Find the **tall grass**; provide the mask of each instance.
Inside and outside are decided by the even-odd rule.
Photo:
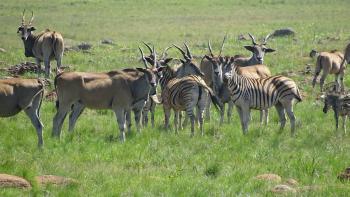
[[[34,0],[30,1],[4,0],[0,2],[0,46],[8,51],[0,54],[0,68],[24,61],[33,61],[24,57],[22,44],[16,33],[23,7],[27,9],[27,20],[32,9],[36,17],[34,23],[39,31],[48,28],[61,32],[66,40],[74,44],[84,41],[94,45],[90,53],[67,52],[62,63],[80,71],[104,71],[125,67],[141,67],[137,47],[143,41],[154,43],[159,52],[173,43],[180,44],[186,40],[195,55],[207,54],[206,42],[211,39],[214,50],[218,50],[223,36],[227,33],[229,38],[223,53],[229,55],[237,54],[250,55],[243,47],[251,41],[237,41],[238,34],[250,32],[260,39],[277,28],[292,27],[296,32],[296,36],[271,39],[268,45],[278,51],[266,55],[265,60],[274,73],[293,71],[298,74],[292,76],[303,91],[304,101],[295,105],[295,113],[298,119],[297,138],[290,137],[289,122],[283,132],[279,132],[277,114],[272,109],[269,126],[259,126],[258,113],[254,112],[248,135],[243,137],[236,112],[231,123],[218,126],[219,115],[213,110],[213,119],[205,124],[205,136],[201,137],[198,131],[191,139],[189,128],[185,128],[179,135],[175,135],[173,130],[165,131],[163,127],[163,113],[160,106],[156,112],[156,128],[144,128],[140,134],[134,130],[127,137],[126,143],[122,144],[114,138],[119,134],[114,114],[106,110],[100,111],[86,110],[79,120],[74,133],[68,133],[65,123],[61,140],[51,139],[52,119],[56,110],[53,103],[44,101],[41,114],[44,125],[44,136],[45,144],[42,150],[36,149],[36,132],[23,112],[17,116],[0,120],[0,173],[7,173],[25,177],[34,184],[34,189],[26,191],[11,189],[0,189],[0,196],[48,195],[57,196],[111,196],[115,195],[156,196],[164,195],[175,196],[272,196],[270,189],[273,184],[256,181],[253,177],[259,174],[268,172],[280,174],[284,179],[291,178],[298,180],[300,186],[319,185],[320,189],[296,194],[304,196],[346,196],[350,191],[348,183],[339,182],[336,177],[349,163],[350,135],[334,131],[333,114],[322,114],[322,102],[314,99],[318,96],[319,87],[312,91],[310,84],[311,75],[302,75],[297,72],[304,69],[306,64],[315,64],[307,55],[312,48],[322,51],[336,49],[342,50],[349,41],[350,27],[348,13],[349,2],[345,0],[329,1],[324,0],[296,1],[275,0],[245,1],[240,0],[232,1],[193,0],[189,1],[111,1],[69,0],[53,1]],[[78,179],[79,184],[68,187],[54,187],[40,188],[35,185],[35,175],[54,174]],[[99,43],[102,38],[112,38],[116,45],[104,45]],[[169,56],[180,56],[176,50],[171,50]],[[350,86],[349,77],[344,82]]]

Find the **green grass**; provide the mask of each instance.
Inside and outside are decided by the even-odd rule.
[[[259,126],[258,113],[254,111],[248,135],[243,137],[236,110],[232,123],[218,127],[219,114],[213,110],[213,118],[210,123],[205,123],[205,136],[200,136],[199,132],[191,139],[189,128],[185,128],[179,135],[163,130],[163,113],[161,107],[157,108],[155,129],[145,127],[139,135],[134,128],[124,144],[110,139],[110,135],[118,136],[118,129],[114,114],[110,111],[98,111],[86,110],[78,121],[74,133],[67,133],[67,121],[64,126],[61,140],[51,139],[52,119],[55,112],[54,103],[44,101],[42,109],[42,120],[45,125],[44,132],[45,145],[42,150],[37,149],[36,132],[23,112],[17,116],[0,120],[0,172],[26,177],[34,186],[33,190],[1,189],[0,196],[48,195],[55,196],[210,196],[274,196],[269,190],[275,185],[254,180],[253,176],[269,172],[281,175],[283,179],[292,178],[298,180],[300,186],[317,185],[322,189],[296,194],[302,196],[346,196],[350,191],[349,183],[339,182],[335,177],[349,165],[350,138],[341,131],[335,132],[333,114],[322,114],[322,103],[315,100],[320,89],[311,90],[311,75],[297,75],[292,77],[296,80],[305,95],[305,100],[294,107],[299,122],[297,138],[290,138],[289,124],[283,132],[278,131],[278,119],[275,110],[271,109],[269,126]],[[260,39],[277,28],[292,27],[297,33],[295,37],[277,38],[269,40],[269,46],[278,51],[266,55],[265,62],[274,73],[303,70],[306,64],[315,64],[308,56],[309,51],[314,48],[320,51],[336,49],[343,50],[350,38],[348,9],[350,5],[348,1],[305,0],[215,1],[204,0],[178,1],[101,1],[80,0],[72,1],[34,1],[4,0],[0,2],[0,47],[6,49],[7,53],[0,53],[0,68],[34,59],[24,58],[22,42],[16,34],[23,8],[27,8],[27,19],[31,18],[30,11],[34,10],[36,17],[34,23],[39,31],[48,28],[61,32],[68,43],[90,42],[93,46],[91,53],[67,52],[62,63],[71,66],[73,70],[86,71],[104,71],[126,67],[141,67],[137,47],[143,41],[153,43],[159,52],[173,43],[180,44],[186,40],[195,55],[207,54],[206,44],[208,39],[212,40],[213,49],[217,52],[225,33],[229,38],[224,50],[224,55],[249,54],[243,47],[251,41],[236,41],[238,34],[250,32]],[[42,174],[52,174],[70,177],[78,180],[79,184],[68,187],[54,187],[40,188],[36,185],[34,177]],[[99,44],[102,38],[112,38],[116,44],[111,46]],[[179,57],[177,50],[171,50],[169,55]],[[349,87],[350,79],[346,77],[345,83]],[[328,81],[333,80],[333,76],[329,76]],[[333,40],[326,37],[340,38]]]

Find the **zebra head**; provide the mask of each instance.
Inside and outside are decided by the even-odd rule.
[[[334,108],[335,109],[339,103],[340,98],[341,100],[341,95],[338,93],[332,92],[334,93],[330,92],[332,93],[326,93],[326,94],[321,96],[321,99],[324,99],[324,103],[323,112],[326,113],[327,113],[330,108]]]
[[[264,38],[263,43],[257,44],[259,43],[256,43],[254,36],[249,33],[248,33],[252,41],[252,45],[248,45],[244,46],[247,50],[251,51],[253,55],[252,58],[256,64],[263,64],[263,60],[265,53],[275,52],[274,51],[276,50],[269,48],[266,47],[266,46],[268,38],[269,40],[270,34],[269,34]]]
[[[229,79],[231,79],[233,74],[236,73],[236,65],[234,63],[235,57],[223,57],[225,58],[221,58],[223,73],[223,80],[225,84]]]

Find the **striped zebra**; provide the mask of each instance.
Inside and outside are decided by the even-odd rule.
[[[266,110],[274,105],[279,115],[280,123],[280,129],[284,128],[286,121],[285,112],[288,116],[291,124],[291,133],[293,137],[295,133],[295,116],[293,110],[293,101],[297,100],[299,103],[302,99],[299,90],[296,84],[292,79],[282,76],[274,76],[258,79],[250,78],[243,76],[237,74],[237,68],[233,63],[233,61],[229,61],[225,66],[224,73],[226,85],[230,92],[230,96],[236,107],[240,117],[243,133],[246,134],[248,130],[248,126],[250,118],[250,109]]]
[[[193,107],[197,107],[197,114],[199,121],[201,134],[204,135],[203,128],[203,115],[206,103],[209,95],[213,101],[214,106],[221,109],[222,105],[219,100],[214,94],[212,90],[207,86],[202,78],[197,76],[191,75],[180,78],[176,78],[176,73],[173,69],[168,66],[159,68],[162,70],[162,77],[159,82],[162,90],[162,99],[163,107],[165,115],[165,127],[168,128],[169,124],[170,112],[172,108],[175,112],[174,120],[175,130],[177,134],[178,132],[179,115],[180,111],[185,111],[189,117],[191,122],[191,136],[195,135],[194,134],[194,125],[195,119]]]
[[[347,117],[350,115],[350,96],[348,93],[347,95],[341,94],[337,92],[330,92],[332,93],[327,93],[327,94],[323,96],[325,100],[324,103],[323,113],[327,113],[330,107],[333,109],[334,113],[335,120],[336,126],[336,130],[338,130],[339,120],[339,116],[343,117],[342,118],[342,126],[345,134],[346,132],[346,125],[345,125]]]

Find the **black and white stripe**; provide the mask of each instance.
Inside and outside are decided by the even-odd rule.
[[[264,110],[269,108],[275,106],[278,112],[280,118],[281,128],[284,128],[286,120],[285,113],[286,112],[291,122],[291,128],[292,134],[294,134],[295,126],[295,117],[293,111],[293,100],[302,101],[301,96],[298,88],[296,84],[292,79],[282,76],[273,76],[261,79],[255,79],[242,76],[237,74],[236,68],[231,62],[228,66],[232,68],[227,70],[225,73],[225,77],[227,80],[226,84],[230,92],[230,96],[237,108],[240,116],[243,132],[246,133],[248,129],[248,125],[250,118],[250,109]]]
[[[164,67],[163,76],[160,80],[160,84],[162,89],[162,100],[165,116],[165,125],[166,129],[169,125],[170,111],[172,108],[175,112],[174,122],[176,133],[178,129],[179,117],[180,111],[185,111],[190,119],[191,123],[191,135],[194,136],[194,124],[195,118],[194,111],[194,107],[198,107],[197,114],[200,126],[201,134],[204,135],[203,128],[203,114],[208,95],[212,98],[215,106],[221,106],[218,99],[214,94],[212,90],[207,86],[202,78],[197,76],[191,75],[180,78],[175,78],[175,71],[168,67]]]

